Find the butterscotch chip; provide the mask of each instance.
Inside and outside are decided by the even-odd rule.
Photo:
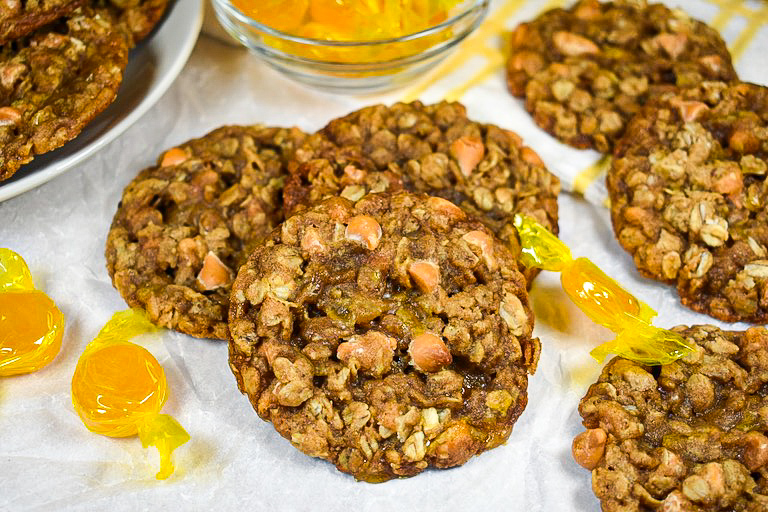
[[[604,511],[736,511],[755,512],[768,510],[768,406],[764,393],[768,382],[768,331],[763,327],[755,327],[743,332],[723,331],[711,325],[674,328],[694,350],[684,358],[666,365],[650,367],[619,358],[611,360],[580,402],[579,410],[587,431],[577,436],[572,447],[576,462],[592,471],[592,488]]]
[[[114,100],[128,59],[128,42],[110,14],[106,11],[80,8],[65,19],[48,25],[28,36],[0,46],[0,107],[5,114],[0,114],[0,180],[8,178],[37,155],[53,150],[77,136],[88,123]]]
[[[578,148],[592,148],[609,154],[631,118],[647,100],[665,89],[694,86],[705,80],[737,81],[727,48],[717,31],[680,10],[636,0],[621,0],[601,3],[596,0],[581,0],[568,9],[556,8],[545,12],[533,21],[521,24],[512,32],[507,67],[507,83],[511,94],[525,99],[525,106],[539,126],[563,142]]]
[[[226,339],[229,298],[234,273],[246,259],[253,246],[282,220],[281,195],[286,173],[285,164],[305,135],[298,130],[257,126],[231,126],[221,128],[163,153],[155,166],[145,169],[126,187],[111,226],[106,247],[107,267],[114,285],[130,306],[145,309],[154,323],[197,337]]]
[[[512,220],[516,213],[527,214],[557,234],[559,180],[549,172],[533,150],[525,146],[517,135],[493,125],[474,122],[467,118],[465,107],[459,103],[444,102],[428,106],[417,101],[389,106],[380,105],[364,108],[332,121],[318,133],[309,137],[297,155],[301,163],[294,170],[285,190],[286,210],[293,212],[331,196],[339,195],[354,201],[369,192],[406,190],[444,198],[484,221],[500,239],[508,243],[516,257],[520,252],[519,241]],[[534,269],[523,269],[529,284],[538,272]]]
[[[427,195],[373,193],[355,202],[334,197],[291,216],[260,245],[240,269],[233,286],[229,316],[231,368],[243,393],[247,394],[256,412],[302,452],[331,461],[342,471],[371,482],[415,475],[428,467],[447,468],[465,463],[470,457],[505,442],[527,402],[527,376],[535,370],[540,348],[538,339],[531,337],[533,319],[524,279],[511,252],[480,221],[468,216],[446,217]],[[468,232],[483,232],[488,238],[497,263],[490,267],[462,238]],[[362,219],[381,228],[376,246],[345,235],[348,227]],[[499,312],[504,301],[518,322],[513,330]],[[309,235],[325,245],[321,251],[304,242]]]
[[[675,284],[684,305],[724,321],[767,322],[768,315],[768,88],[752,84],[729,85],[718,82],[704,82],[698,87],[665,94],[647,105],[631,123],[624,138],[617,145],[607,184],[611,200],[613,228],[620,243],[632,256],[639,271],[647,277]]]
[[[43,26],[56,20],[70,13],[75,9],[85,4],[86,0],[48,0],[38,1],[4,0],[0,5],[0,45],[24,36]]]

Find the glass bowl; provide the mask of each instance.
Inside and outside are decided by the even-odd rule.
[[[477,28],[487,12],[490,0],[471,0],[461,3],[448,19],[427,29],[396,38],[362,41],[332,41],[295,36],[265,25],[247,16],[229,0],[213,0],[215,12],[224,29],[239,42],[263,58],[265,62],[292,79],[315,88],[338,93],[365,93],[397,88],[419,77],[446,57],[450,51]]]

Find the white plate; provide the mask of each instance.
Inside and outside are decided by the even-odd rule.
[[[42,184],[63,173],[90,156],[117,137],[144,114],[160,98],[180,72],[190,55],[198,36],[203,18],[202,0],[174,0],[164,22],[152,36],[138,45],[132,52],[116,100],[98,116],[74,139],[55,151],[38,156],[9,179],[0,183],[0,201],[8,199]]]

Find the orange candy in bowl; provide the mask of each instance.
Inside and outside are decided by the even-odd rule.
[[[480,24],[488,8],[489,0],[299,0],[288,2],[277,0],[214,0],[214,6],[220,22],[233,37],[259,55],[269,64],[293,79],[314,87],[335,92],[361,93],[398,87],[416,78],[438,63]]]

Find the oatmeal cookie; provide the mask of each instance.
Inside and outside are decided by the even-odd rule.
[[[194,336],[221,339],[227,339],[227,315],[231,283],[238,268],[245,261],[253,246],[282,220],[281,195],[285,176],[285,164],[305,135],[298,130],[257,126],[230,126],[220,128],[202,137],[169,150],[159,158],[157,165],[143,170],[125,189],[108,235],[106,251],[107,267],[114,285],[129,305],[145,309],[154,323]]]
[[[596,0],[582,0],[568,9],[557,8],[547,11],[531,22],[521,24],[512,32],[507,70],[507,85],[513,95],[525,98],[525,106],[539,126],[563,142],[578,148],[592,148],[609,154],[615,142],[623,133],[630,118],[655,93],[673,86],[688,87],[705,80],[733,81],[737,79],[727,48],[717,31],[679,10],[635,0],[623,0],[601,3]]]
[[[644,276],[675,284],[684,305],[724,321],[768,322],[768,141],[768,88],[746,83],[734,85],[707,81],[698,87],[664,95],[644,108],[628,127],[627,135],[618,143],[607,181],[612,206],[611,211],[614,230],[621,245],[633,255],[636,266]]]
[[[24,2],[20,0],[3,0],[0,4],[0,45],[28,34],[40,27],[70,13],[76,8],[85,4],[87,0],[33,0]]]
[[[429,106],[417,101],[389,106],[379,105],[367,107],[330,122],[323,130],[308,139],[308,143],[296,154],[304,162],[286,187],[286,206],[292,210],[331,195],[340,195],[354,201],[366,193],[400,189],[442,197],[451,201],[483,220],[499,238],[508,243],[515,256],[519,255],[520,247],[513,221],[515,212],[530,216],[557,234],[559,180],[548,171],[535,152],[522,144],[521,138],[512,132],[493,125],[473,122],[467,118],[465,107],[459,103],[443,102]],[[535,269],[523,269],[528,282],[539,272]]]
[[[56,149],[79,134],[86,124],[114,100],[128,59],[128,43],[108,13],[81,8],[65,20],[49,25],[29,36],[0,46],[0,180],[6,179],[15,173],[21,165],[29,162],[37,155]]]
[[[108,5],[119,22],[129,33],[134,45],[146,37],[160,20],[165,12],[168,5],[169,0],[99,0]]]
[[[510,251],[482,224],[445,199],[402,192],[394,194],[370,194],[355,202],[335,196],[288,219],[250,257],[234,281],[230,310],[230,366],[242,392],[247,394],[257,413],[302,452],[331,461],[342,471],[371,482],[415,475],[428,467],[445,468],[462,464],[474,455],[504,443],[527,402],[527,375],[534,372],[540,350],[539,340],[531,337],[533,318],[523,278]]]
[[[763,327],[755,327],[743,332],[723,331],[710,325],[674,328],[696,350],[684,358],[663,366],[650,367],[615,357],[604,369],[598,381],[590,387],[578,408],[586,430],[573,441],[573,456],[580,465],[592,471],[592,487],[604,511],[726,511],[755,512],[768,510],[768,397],[768,331]]]

